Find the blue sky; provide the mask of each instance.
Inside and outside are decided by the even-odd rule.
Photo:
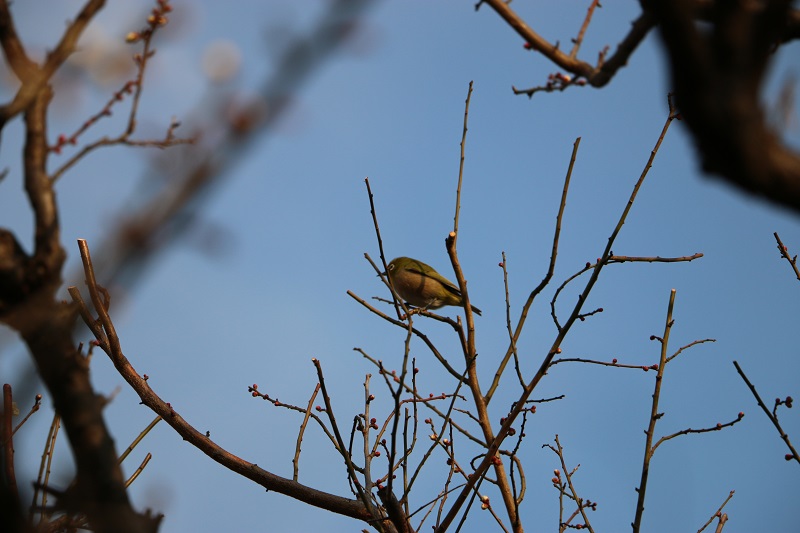
[[[403,333],[365,311],[345,293],[389,297],[362,256],[379,257],[363,178],[370,177],[388,260],[401,254],[420,258],[452,279],[443,239],[452,228],[464,105],[468,84],[473,79],[458,248],[473,302],[485,312],[476,322],[481,382],[486,386],[507,346],[501,253],[507,253],[513,318],[547,269],[557,204],[574,140],[582,138],[567,205],[555,281],[534,308],[519,346],[527,376],[536,370],[556,334],[548,309],[554,287],[600,255],[666,119],[668,84],[656,35],[651,35],[608,87],[515,97],[510,88],[540,85],[555,68],[534,53],[487,7],[476,13],[471,2],[382,2],[365,12],[352,39],[295,94],[289,112],[233,164],[194,224],[193,236],[160,255],[137,286],[116,292],[112,313],[127,357],[157,392],[193,424],[235,454],[288,477],[300,417],[249,397],[249,383],[290,404],[305,405],[317,380],[310,358],[321,359],[343,425],[363,409],[363,376],[376,371],[352,349],[357,346],[394,368],[401,364]],[[644,526],[651,533],[698,529],[733,489],[726,533],[792,529],[798,517],[783,495],[800,490],[797,464],[784,462],[785,448],[730,363],[737,359],[765,398],[797,396],[799,283],[777,252],[772,234],[776,230],[792,252],[800,247],[798,217],[701,175],[684,126],[673,124],[613,250],[619,255],[706,256],[692,263],[614,265],[604,271],[586,306],[605,310],[576,326],[563,345],[564,355],[647,365],[657,362],[659,345],[648,337],[662,334],[670,288],[677,292],[670,352],[699,338],[717,339],[687,351],[667,366],[657,435],[727,422],[744,410],[746,419],[729,430],[674,439],[660,447],[652,463]],[[524,458],[529,490],[521,512],[529,530],[555,529],[559,502],[549,481],[558,459],[542,446],[559,434],[569,465],[582,465],[575,479],[580,495],[600,503],[591,517],[596,530],[624,531],[633,519],[654,373],[566,363],[552,369],[533,397],[566,396],[560,401],[541,405],[527,425]],[[226,93],[249,99],[275,67],[277,47],[293,34],[311,29],[326,2],[236,2],[177,2],[150,69],[140,114],[142,131],[156,136],[173,116],[186,120]],[[166,513],[162,531],[353,531],[363,526],[271,493],[211,462],[162,423],[141,444],[125,469],[130,473],[149,450],[155,457],[130,491],[135,505]],[[138,200],[138,183],[148,176],[148,151],[114,147],[88,158],[59,182],[65,239],[74,265],[77,237],[99,244],[106,230]],[[121,450],[153,417],[101,355],[92,361],[95,386],[106,395],[121,387],[106,414]],[[343,463],[319,431],[311,430],[304,441],[300,482],[348,496]],[[0,196],[0,223],[27,235],[31,227],[19,184],[18,140],[12,130],[4,132],[2,160],[11,170]],[[70,131],[103,105],[114,88],[82,78],[80,87],[54,103],[53,132]],[[577,31],[587,3],[568,2],[566,6],[512,4],[546,38],[566,43]],[[597,13],[580,55],[591,61],[606,43],[613,48],[636,14],[634,3],[608,3]],[[23,34],[44,49],[80,3],[64,2],[43,22],[40,1],[13,6]],[[210,44],[230,42],[241,55],[241,72],[229,85],[210,89],[200,63]],[[124,39],[150,3],[110,4],[86,39]],[[32,479],[50,419],[39,413],[17,443],[18,479]],[[453,386],[421,342],[413,342],[421,390],[439,394]],[[782,50],[767,89],[768,100],[798,68],[797,44]],[[459,346],[446,325],[420,318],[416,322],[455,364]],[[2,375],[18,372],[26,363],[25,353],[3,332]],[[519,392],[510,374],[490,407],[498,420]],[[390,410],[389,396],[375,374],[373,411],[380,421]],[[582,285],[579,280],[559,301],[564,317]],[[426,483],[438,488],[446,470],[441,456]],[[781,412],[789,436],[800,434],[794,411]],[[471,531],[484,530],[489,518],[475,510]],[[61,443],[60,479],[67,479],[68,449]],[[800,147],[797,113],[787,141]],[[209,253],[196,242],[210,238],[221,252]]]

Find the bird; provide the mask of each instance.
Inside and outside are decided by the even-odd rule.
[[[446,305],[463,306],[463,297],[458,287],[440,274],[432,267],[418,260],[407,257],[397,257],[388,264],[386,272],[396,293],[410,304],[425,309],[438,309]],[[482,315],[481,310],[470,304],[472,311],[478,315]]]

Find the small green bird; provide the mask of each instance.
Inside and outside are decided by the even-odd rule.
[[[387,274],[397,294],[410,304],[424,309],[437,309],[447,305],[462,306],[463,302],[462,294],[457,286],[445,278],[430,266],[420,261],[406,257],[399,257],[392,260],[387,267]],[[476,307],[471,305],[472,311],[479,315],[483,313]]]

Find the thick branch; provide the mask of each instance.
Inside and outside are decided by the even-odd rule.
[[[19,38],[6,0],[0,0],[0,45],[8,63],[17,77],[21,80],[25,80],[36,70],[37,66],[28,56]]]
[[[101,532],[131,532],[154,531],[157,523],[147,521],[133,510],[128,499],[113,440],[103,419],[102,410],[105,402],[101,396],[95,394],[90,383],[87,360],[76,350],[72,335],[75,314],[67,305],[53,301],[50,293],[39,293],[37,297],[28,299],[23,306],[24,310],[14,314],[21,319],[16,325],[32,354],[40,375],[50,391],[56,411],[60,414],[69,438],[77,470],[77,484],[60,498],[58,504],[71,512],[86,513],[94,530]]]
[[[47,108],[52,96],[52,90],[48,87],[44,87],[33,101],[25,114],[26,137],[24,151],[25,189],[35,217],[35,229],[33,258],[38,273],[51,278],[60,277],[62,264],[65,258],[65,252],[61,246],[57,204],[54,190],[46,173],[47,152],[46,126]]]
[[[669,60],[677,104],[694,138],[704,170],[750,193],[762,196],[778,204],[800,211],[800,156],[788,148],[768,126],[759,98],[764,76],[775,48],[784,38],[788,24],[794,14],[788,0],[772,0],[761,4],[716,2],[706,15],[712,30],[702,33],[695,25],[691,0],[676,0],[668,2],[651,2],[652,10],[658,22]]]
[[[100,346],[109,356],[116,369],[140,397],[142,403],[159,415],[185,440],[226,468],[243,476],[272,491],[287,495],[298,500],[335,513],[369,522],[374,519],[361,501],[348,499],[311,488],[289,479],[278,476],[236,456],[213,442],[209,437],[196,429],[178,414],[170,404],[164,401],[150,388],[146,378],[138,374],[122,351],[110,317],[102,302],[94,307],[100,318],[96,322],[81,300],[79,291],[74,287],[70,287],[69,291],[74,301],[80,306],[81,314],[98,341]],[[84,240],[79,241],[87,281],[93,302],[99,302],[98,289],[88,248]]]
[[[633,22],[630,30],[620,43],[613,56],[604,61],[599,61],[597,66],[592,65],[560,50],[557,44],[550,43],[525,23],[510,7],[505,0],[482,0],[495,10],[526,42],[533,49],[541,53],[556,65],[569,72],[586,79],[589,84],[595,87],[603,87],[611,80],[618,70],[626,65],[629,58],[654,26],[654,19],[649,13],[644,12]]]
[[[33,211],[35,224],[34,251],[31,258],[25,254],[10,231],[0,232],[0,280],[0,310],[3,322],[18,331],[27,345],[36,363],[40,375],[50,391],[57,413],[61,416],[69,438],[77,470],[77,483],[59,497],[58,507],[70,512],[85,514],[94,530],[101,532],[138,532],[155,530],[157,523],[139,515],[133,510],[128,499],[113,440],[103,419],[103,398],[94,393],[89,377],[87,361],[77,349],[72,337],[75,316],[74,309],[55,300],[55,293],[61,283],[61,272],[65,255],[59,241],[60,231],[55,193],[45,171],[47,154],[46,137],[46,121],[47,109],[52,93],[45,85],[25,111],[26,134],[24,152],[25,189]],[[14,287],[13,281],[22,282]]]
[[[56,71],[75,49],[80,36],[90,21],[105,4],[105,0],[89,0],[73,22],[68,27],[58,44],[48,55],[45,64],[40,68],[25,55],[24,49],[17,35],[5,0],[0,0],[0,43],[9,62],[22,83],[12,102],[0,107],[0,130],[6,122],[27,108]]]

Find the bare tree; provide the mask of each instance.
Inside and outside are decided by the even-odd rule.
[[[512,317],[508,280],[510,270],[504,255],[499,263],[505,279],[507,346],[499,366],[488,368],[478,356],[475,340],[476,321],[470,303],[466,265],[462,265],[457,251],[471,87],[466,98],[453,227],[444,242],[463,301],[464,318],[453,319],[403,302],[389,279],[375,199],[368,180],[366,184],[380,261],[365,256],[386,286],[376,305],[352,291],[349,295],[377,318],[404,331],[400,371],[392,370],[366,350],[356,349],[374,369],[363,381],[363,409],[349,417],[335,411],[335,391],[326,380],[322,362],[314,359],[317,385],[295,404],[280,401],[252,384],[251,395],[300,414],[293,478],[281,476],[223,448],[166,402],[125,354],[110,312],[111,294],[103,287],[116,277],[137,277],[150,256],[182,232],[181,219],[248,145],[279,116],[289,99],[282,91],[288,81],[297,85],[344,39],[350,20],[340,12],[355,9],[352,2],[333,2],[314,36],[288,47],[277,82],[265,84],[261,101],[228,117],[216,145],[192,152],[192,146],[175,149],[182,162],[176,187],[129,218],[92,259],[89,242],[78,242],[86,288],[70,286],[71,304],[59,301],[66,245],[61,240],[55,182],[79,160],[103,146],[117,145],[165,148],[192,143],[196,136],[178,137],[178,121],[166,125],[163,139],[146,139],[136,136],[138,105],[155,32],[168,23],[170,1],[158,0],[142,28],[127,35],[130,45],[139,47],[135,57],[136,75],[74,133],[48,144],[47,116],[52,94],[52,77],[74,49],[83,30],[105,2],[89,0],[41,65],[31,60],[17,32],[7,2],[0,0],[0,45],[21,85],[12,101],[0,107],[0,126],[18,118],[26,125],[22,176],[35,224],[34,251],[27,253],[12,230],[0,228],[0,320],[22,336],[69,438],[77,473],[74,483],[62,491],[39,479],[37,489],[56,498],[56,505],[26,510],[18,495],[13,456],[12,389],[5,386],[1,438],[3,450],[2,521],[9,531],[38,530],[155,531],[161,518],[136,512],[128,499],[117,450],[102,414],[105,401],[88,382],[89,355],[98,347],[149,409],[174,429],[178,435],[219,464],[269,490],[360,522],[380,532],[410,532],[432,527],[438,532],[461,529],[476,508],[488,512],[499,530],[520,532],[525,529],[520,511],[529,483],[521,450],[531,445],[524,431],[540,404],[561,399],[533,396],[551,368],[560,364],[600,365],[619,371],[644,371],[654,381],[636,505],[631,514],[633,531],[641,530],[652,457],[661,445],[680,436],[724,430],[743,420],[741,411],[726,422],[659,435],[661,389],[669,364],[685,351],[714,339],[696,339],[676,348],[670,342],[676,291],[670,292],[663,331],[650,337],[659,347],[653,361],[624,361],[562,356],[562,345],[576,323],[592,319],[604,309],[585,306],[606,268],[627,263],[678,263],[699,260],[701,252],[676,257],[616,255],[612,249],[672,122],[682,114],[690,125],[706,167],[747,188],[795,208],[800,207],[800,191],[794,191],[799,161],[770,131],[758,105],[759,88],[773,48],[797,36],[799,24],[789,2],[765,2],[754,10],[702,2],[648,3],[615,54],[593,66],[576,59],[583,34],[598,3],[593,1],[572,53],[566,54],[540,37],[501,1],[486,0],[532,47],[575,76],[552,76],[543,87],[517,92],[529,94],[587,84],[599,87],[607,84],[650,30],[659,26],[672,60],[678,109],[670,98],[666,120],[600,255],[561,281],[554,279],[572,174],[581,141],[577,138],[568,163],[551,242],[549,263],[538,284],[529,288],[519,316]],[[317,424],[342,462],[350,493],[332,494],[297,481],[302,445],[309,424]],[[583,496],[559,435],[545,446],[559,458],[552,480],[559,501],[559,529],[593,529],[590,516],[598,504]],[[533,305],[541,305],[546,293],[555,333],[535,372],[526,371],[517,345]],[[49,155],[68,145],[83,143],[84,133],[126,99],[130,104],[127,123],[119,135],[85,143],[74,157],[53,171],[48,169]],[[411,355],[411,342],[422,343],[449,376],[446,393],[425,396],[415,385],[420,366]],[[425,332],[433,322],[449,326],[460,350],[457,356],[440,349]],[[493,420],[488,408],[503,385],[516,395],[500,420]],[[87,350],[73,336],[78,315],[95,336]],[[778,406],[792,407],[790,397],[775,404],[771,417],[796,460],[798,456],[776,418]],[[392,398],[388,407],[375,404],[373,376]],[[439,473],[442,483],[432,488],[421,483],[422,471]],[[721,512],[733,492],[708,519],[722,529],[727,519]],[[563,296],[581,281],[576,302],[564,303]],[[697,19],[712,25],[706,36],[695,29]],[[783,247],[781,254],[796,266]]]

